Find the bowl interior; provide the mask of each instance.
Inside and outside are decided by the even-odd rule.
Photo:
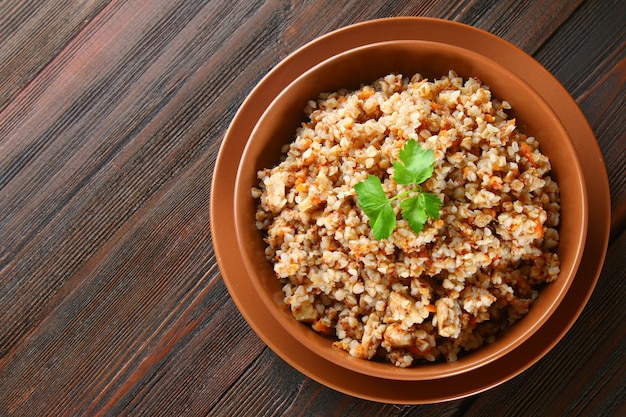
[[[574,149],[565,130],[551,108],[521,79],[486,57],[458,47],[434,42],[409,40],[376,43],[344,52],[317,65],[292,82],[270,105],[258,122],[247,143],[239,168],[234,192],[236,235],[239,246],[245,268],[262,301],[269,307],[283,332],[293,335],[306,348],[339,365],[364,374],[390,379],[413,380],[440,378],[471,370],[509,352],[533,334],[556,308],[568,289],[580,262],[587,225],[587,203],[581,167]],[[496,341],[460,358],[456,362],[419,365],[413,368],[399,369],[389,364],[352,358],[347,353],[331,348],[332,340],[316,333],[306,324],[297,322],[284,302],[281,286],[264,254],[265,244],[254,224],[256,202],[251,196],[250,189],[258,184],[256,174],[259,169],[271,167],[279,163],[281,146],[292,141],[297,127],[305,120],[303,109],[308,99],[314,99],[322,92],[336,91],[341,88],[355,89],[391,72],[411,76],[418,72],[429,79],[439,78],[447,74],[451,69],[463,78],[476,77],[489,86],[494,96],[508,101],[514,107],[508,114],[517,119],[517,126],[522,132],[539,140],[542,153],[550,158],[553,169],[552,175],[559,184],[561,192],[561,215],[559,255],[561,262],[560,279],[543,289],[527,316],[501,334]]]

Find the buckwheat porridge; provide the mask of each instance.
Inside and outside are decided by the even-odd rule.
[[[492,97],[489,88],[475,78],[464,80],[452,72],[437,80],[391,74],[353,91],[343,90],[322,94],[304,108],[309,119],[297,131],[294,141],[284,147],[280,165],[258,171],[259,186],[251,191],[258,200],[256,223],[267,245],[266,256],[283,285],[284,300],[298,321],[309,323],[314,330],[335,339],[334,346],[362,359],[384,359],[400,367],[442,360],[455,361],[458,356],[495,340],[499,332],[525,316],[542,287],[557,278],[560,268],[556,251],[559,241],[559,188],[549,175],[552,168],[547,157],[541,154],[536,140],[521,133],[505,112],[511,105]],[[393,180],[394,166],[401,148],[410,138],[434,152],[434,174],[421,185],[424,191],[437,194],[443,203],[437,219],[429,219],[420,233],[415,233],[399,214],[399,201],[391,203],[398,221],[389,239],[375,240],[368,218],[358,205],[354,186],[371,174],[379,177],[386,194],[393,196],[405,188]]]

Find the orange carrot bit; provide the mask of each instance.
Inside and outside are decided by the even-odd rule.
[[[536,225],[535,229],[536,233],[540,238],[543,237],[544,232],[543,227],[543,226],[540,220],[536,220]]]
[[[521,142],[520,145],[520,152],[523,156],[527,158],[528,161],[531,166],[536,167],[536,163],[534,159],[532,150],[526,142]]]
[[[375,93],[375,91],[370,89],[365,89],[367,90],[363,90],[360,95],[360,98],[365,99],[366,99],[374,95]]]
[[[495,177],[491,179],[491,188],[496,189],[494,190],[499,190],[503,188],[502,183],[501,181],[498,181]]]
[[[327,325],[318,319],[312,326],[316,331],[322,334],[326,335],[330,335],[332,328]]]

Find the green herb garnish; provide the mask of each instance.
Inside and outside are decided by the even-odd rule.
[[[436,194],[422,192],[420,184],[432,176],[434,169],[434,152],[430,149],[424,149],[412,138],[404,146],[399,153],[399,161],[394,162],[395,174],[393,178],[400,185],[416,184],[415,188],[402,192],[388,199],[385,193],[380,180],[377,176],[370,175],[364,180],[356,184],[357,202],[368,217],[376,240],[380,240],[388,238],[394,230],[396,223],[396,217],[390,202],[397,199],[404,198],[400,203],[402,218],[407,221],[415,233],[420,233],[428,218],[439,219],[439,208],[444,204]],[[412,193],[418,193],[415,197],[403,198]]]

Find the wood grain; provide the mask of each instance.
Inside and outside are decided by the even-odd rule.
[[[460,1],[264,1],[51,0],[43,2],[0,2],[0,296],[0,415],[30,416],[159,415],[219,416],[246,415],[346,416],[623,415],[626,394],[624,308],[626,199],[625,126],[626,42],[624,2],[615,0],[537,1],[464,0]],[[579,104],[597,137],[608,170],[612,201],[611,242],[605,266],[593,296],[571,331],[545,358],[518,377],[484,393],[461,400],[422,406],[381,404],[344,395],[307,378],[277,357],[252,331],[235,307],[222,281],[211,242],[209,210],[210,186],[215,160],[229,122],[255,83],[291,52],[320,35],[352,23],[398,15],[446,18],[475,26],[500,36],[532,55],[559,79]]]
[[[0,37],[3,41],[0,45],[0,111],[26,85],[74,39],[87,24],[105,8],[109,1],[101,1],[96,0],[83,2],[67,1],[37,2],[15,1],[7,1],[0,3]]]

